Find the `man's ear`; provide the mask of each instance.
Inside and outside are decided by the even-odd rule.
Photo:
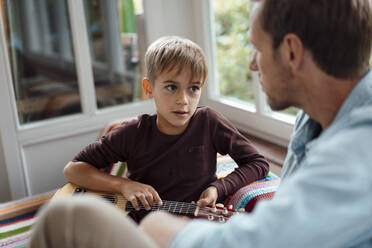
[[[283,41],[283,50],[282,56],[283,54],[288,64],[292,70],[294,72],[298,71],[302,65],[304,57],[304,51],[305,49],[303,44],[301,40],[297,35],[291,33],[284,36]]]
[[[152,97],[152,89],[151,84],[148,78],[144,78],[142,81],[142,86],[145,93],[148,97]]]

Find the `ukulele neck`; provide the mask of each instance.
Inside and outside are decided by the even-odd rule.
[[[194,216],[197,209],[197,206],[194,204],[184,202],[180,202],[163,200],[163,203],[160,207],[158,204],[154,204],[151,208],[151,211],[162,210],[175,214],[191,216]],[[135,210],[131,203],[132,202],[127,201],[125,209],[126,211],[130,211]],[[140,211],[141,210],[145,210],[144,206],[139,202]]]

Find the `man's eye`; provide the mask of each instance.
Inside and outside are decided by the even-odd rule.
[[[168,85],[164,87],[169,91],[174,91],[178,88],[174,85]]]
[[[201,89],[200,88],[199,86],[192,86],[191,88],[190,86],[190,90],[193,92],[195,92]]]

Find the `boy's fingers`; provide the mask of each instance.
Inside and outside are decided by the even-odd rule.
[[[137,197],[140,201],[146,210],[149,210],[147,211],[151,210],[151,207],[148,202],[144,194],[140,193],[142,194],[138,194],[136,195]]]
[[[154,205],[154,201],[153,196],[150,192],[147,192],[145,196],[147,201],[151,207],[152,206]]]
[[[204,199],[201,199],[197,201],[197,205],[203,207],[208,205],[209,203],[206,199],[202,198]]]
[[[138,211],[140,209],[138,204],[137,199],[135,196],[130,196],[132,197],[128,197],[128,201],[131,202],[132,205],[134,209]]]
[[[159,205],[160,206],[162,205],[162,201],[156,190],[152,188],[150,188],[150,193],[152,193],[153,199],[153,201]]]
[[[206,197],[208,198],[203,198],[198,200],[197,205],[200,206],[204,207],[205,206],[210,206],[215,207],[215,200],[210,197]]]

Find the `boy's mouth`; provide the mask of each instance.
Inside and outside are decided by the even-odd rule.
[[[185,115],[189,113],[185,111],[184,111],[173,111],[174,114],[179,115]]]

